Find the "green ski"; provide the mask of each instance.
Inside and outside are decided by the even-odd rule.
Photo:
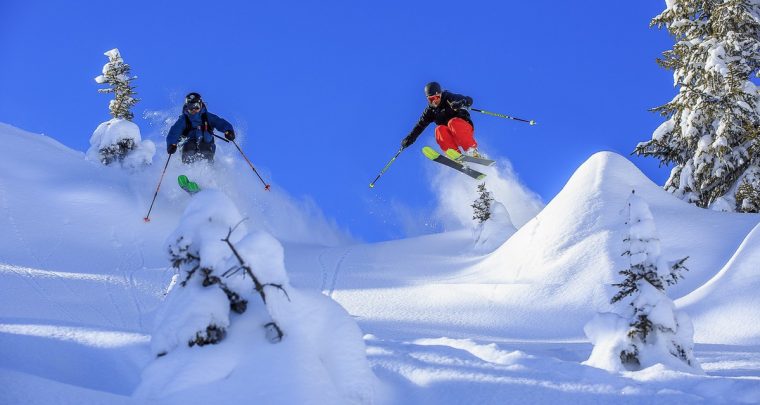
[[[200,189],[197,183],[190,181],[186,175],[180,175],[177,180],[181,188],[190,194],[194,194],[200,191]]]
[[[446,152],[447,157],[457,162],[461,163],[465,162],[470,163],[474,163],[486,166],[491,166],[495,164],[495,160],[488,159],[481,157],[474,157],[462,154],[457,151],[449,148]]]
[[[423,154],[429,159],[436,162],[446,166],[450,167],[471,177],[477,180],[483,179],[486,175],[482,173],[465,166],[461,163],[455,161],[437,152],[430,147],[425,145],[422,150]]]

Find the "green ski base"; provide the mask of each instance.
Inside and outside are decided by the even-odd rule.
[[[460,172],[465,174],[477,180],[481,180],[487,176],[482,173],[465,166],[461,163],[455,161],[437,152],[430,147],[425,145],[422,150],[423,154],[429,159],[436,162],[449,167]]]
[[[197,183],[190,181],[186,175],[182,175],[178,176],[178,183],[182,189],[191,194],[194,194],[200,191],[200,189]]]

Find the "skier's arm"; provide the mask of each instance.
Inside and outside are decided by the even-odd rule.
[[[458,94],[454,93],[447,92],[446,102],[448,102],[451,107],[455,109],[465,108],[469,108],[473,104],[473,100],[471,97]]]
[[[222,118],[216,115],[211,113],[207,113],[208,123],[215,129],[225,133],[229,131],[233,131],[233,127],[229,122]]]
[[[422,114],[419,120],[415,126],[409,134],[402,141],[401,146],[404,148],[411,146],[421,134],[424,130],[433,120],[433,114],[431,108],[426,108]]]
[[[166,140],[167,146],[167,150],[171,150],[171,145],[175,145],[175,148],[179,140],[181,135],[185,129],[185,125],[186,125],[185,121],[184,116],[180,115],[180,116],[170,129],[167,135]]]

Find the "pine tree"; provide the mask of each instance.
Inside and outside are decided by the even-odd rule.
[[[637,146],[634,153],[658,158],[662,164],[674,166],[664,189],[700,207],[707,207],[721,199],[734,203],[738,210],[757,212],[757,205],[741,202],[739,197],[760,192],[760,178],[745,176],[760,166],[760,93],[750,77],[760,75],[760,0],[670,0],[666,10],[651,21],[651,26],[666,27],[677,41],[672,50],[666,51],[658,61],[661,66],[674,72],[674,85],[679,87],[679,93],[668,103],[652,110],[668,118],[652,135],[652,139]],[[739,183],[744,185],[741,195],[736,195]]]
[[[115,118],[125,119],[131,121],[134,116],[130,109],[140,100],[134,98],[135,92],[131,82],[137,78],[137,76],[130,76],[131,70],[130,65],[126,64],[121,57],[119,50],[115,48],[103,54],[109,58],[109,62],[103,66],[102,74],[94,79],[99,84],[107,83],[110,88],[99,89],[99,93],[114,93],[114,99],[110,101],[109,108],[111,115]]]
[[[482,223],[488,220],[491,216],[491,205],[494,200],[492,193],[487,190],[485,183],[483,183],[478,185],[479,196],[471,206],[473,209],[473,219],[478,221],[478,223]]]
[[[97,152],[97,158],[102,164],[107,165],[116,162],[122,162],[133,151],[138,149],[140,141],[139,128],[131,121],[134,116],[130,109],[140,100],[134,98],[135,92],[131,83],[137,76],[130,76],[131,69],[129,65],[124,63],[120,55],[119,50],[115,48],[104,53],[110,60],[103,66],[102,75],[96,76],[95,81],[100,84],[109,84],[108,88],[97,90],[101,93],[114,93],[114,99],[110,101],[109,108],[113,119],[102,124],[97,128],[90,141],[91,145],[87,155],[94,159]]]
[[[619,353],[620,362],[630,369],[637,369],[640,365],[640,352],[647,350],[646,345],[651,345],[659,339],[666,339],[669,353],[692,367],[694,361],[692,350],[693,342],[689,341],[685,342],[678,338],[680,328],[679,317],[674,311],[675,305],[664,293],[666,286],[675,284],[682,276],[681,272],[688,270],[683,264],[689,257],[678,260],[674,263],[665,265],[660,261],[660,244],[651,212],[645,201],[632,193],[628,200],[626,209],[628,230],[624,242],[627,247],[623,254],[629,259],[629,267],[619,272],[625,278],[622,282],[612,285],[620,289],[611,300],[612,305],[628,298],[633,311],[629,323],[629,329],[627,333],[628,346]],[[649,315],[655,312],[659,315],[654,318]]]

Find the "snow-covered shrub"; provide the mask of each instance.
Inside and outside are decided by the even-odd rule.
[[[131,121],[134,116],[131,109],[139,100],[134,98],[135,92],[131,83],[137,76],[130,76],[130,66],[124,63],[117,48],[104,53],[110,61],[103,66],[102,74],[96,77],[95,81],[100,84],[109,84],[108,88],[97,90],[102,93],[114,93],[114,98],[109,104],[109,109],[113,119],[99,125],[91,137],[89,150],[87,152],[88,159],[99,161],[104,165],[108,165],[114,162],[120,162],[127,167],[135,167],[150,163],[155,152],[155,146],[151,141],[141,142],[140,129]]]
[[[471,205],[473,208],[473,219],[478,221],[478,223],[482,223],[489,219],[491,214],[490,212],[491,204],[494,199],[491,193],[486,189],[486,183],[482,183],[478,185],[478,190],[479,196],[477,200]]]
[[[665,288],[677,282],[685,268],[686,257],[669,264],[661,258],[660,245],[653,217],[647,203],[632,192],[625,211],[627,231],[624,241],[626,247],[623,254],[628,260],[628,268],[618,272],[626,278],[613,286],[620,288],[611,300],[612,304],[626,302],[624,306],[618,308],[619,313],[607,313],[599,314],[585,326],[584,331],[594,346],[591,356],[584,364],[615,371],[628,370],[639,370],[660,363],[674,369],[701,372],[701,368],[693,355],[693,327],[687,315],[676,310],[674,302],[664,294]]]
[[[656,157],[664,164],[675,164],[664,188],[684,200],[702,207],[711,207],[719,200],[718,210],[740,208],[743,203],[735,195],[737,188],[748,169],[760,165],[760,92],[751,77],[760,75],[760,2],[753,0],[671,0],[665,10],[651,21],[651,25],[667,28],[677,41],[672,50],[666,51],[658,62],[663,67],[673,71],[674,83],[680,90],[670,102],[652,110],[661,114],[668,119],[654,131],[651,140],[639,144],[635,150],[636,154]]]
[[[156,358],[143,372],[142,381],[134,395],[140,398],[159,398],[178,403],[217,403],[214,393],[223,393],[226,402],[283,403],[366,403],[371,401],[375,379],[367,361],[362,334],[354,320],[335,302],[317,292],[300,292],[290,285],[285,268],[283,247],[274,237],[263,231],[248,231],[238,210],[227,196],[217,190],[204,190],[194,195],[183,215],[178,227],[167,240],[169,258],[178,273],[156,317],[150,348]],[[202,389],[213,382],[215,390]]]
[[[96,129],[90,139],[90,147],[86,154],[87,160],[98,161],[105,165],[120,162],[123,167],[137,167],[151,163],[156,150],[155,145],[152,141],[142,141],[139,127],[129,120],[115,118],[100,124]]]
[[[483,253],[490,252],[500,246],[512,235],[516,232],[516,228],[512,222],[509,212],[501,202],[495,200],[490,192],[486,188],[485,182],[478,185],[479,198],[471,205],[473,208],[473,218],[475,225],[473,232],[475,243],[475,251]]]

